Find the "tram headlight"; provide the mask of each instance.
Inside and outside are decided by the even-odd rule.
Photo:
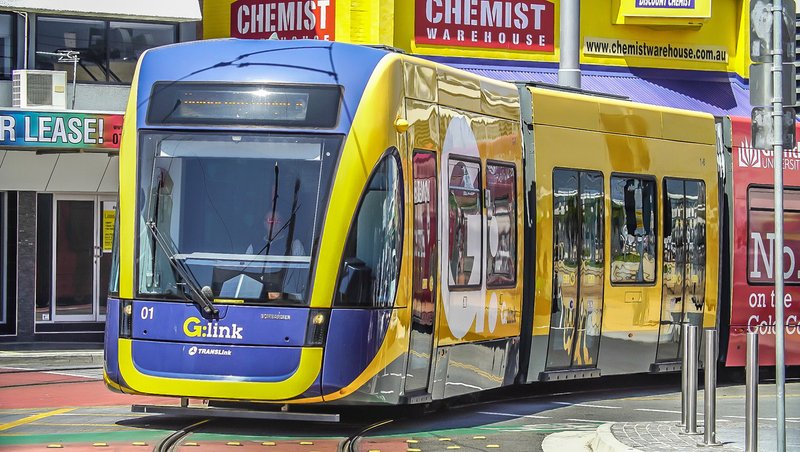
[[[324,344],[327,333],[330,311],[328,310],[312,309],[309,314],[309,318],[306,332],[305,345],[308,346],[320,346]]]
[[[131,300],[123,300],[120,305],[121,309],[120,314],[119,337],[122,338],[132,338],[132,320],[133,318],[132,313],[133,309]]]

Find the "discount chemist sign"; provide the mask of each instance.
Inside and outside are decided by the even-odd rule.
[[[0,148],[58,148],[100,150],[108,151],[119,148],[123,116],[119,114],[100,114],[80,112],[58,112],[7,110],[0,110]]]

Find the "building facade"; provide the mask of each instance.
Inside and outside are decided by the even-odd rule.
[[[306,37],[372,45],[384,45],[501,80],[557,83],[561,46],[561,2],[544,0],[374,0],[351,1],[331,0],[206,0],[204,4],[204,38],[228,37],[265,38],[273,36],[284,39]],[[628,0],[584,1],[580,2],[579,32],[579,55],[582,88],[624,96],[633,100],[709,112],[718,115],[750,115],[747,85],[750,57],[749,24],[750,2],[741,0],[714,1],[708,0]]]
[[[24,344],[40,342],[102,342],[118,187],[118,151],[122,117],[138,56],[151,47],[196,39],[200,16],[200,4],[196,0],[123,2],[31,0],[0,1],[0,342]]]

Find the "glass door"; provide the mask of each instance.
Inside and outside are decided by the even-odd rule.
[[[111,245],[113,234],[115,204],[110,197],[84,196],[74,195],[72,196],[55,196],[53,206],[53,238],[52,305],[54,321],[95,321],[104,319],[108,284],[111,262]]]
[[[413,216],[414,234],[412,282],[413,291],[412,312],[412,320],[408,361],[405,386],[406,394],[418,391],[427,392],[429,382],[431,358],[432,357],[436,299],[438,223],[436,169],[436,157],[434,153],[425,151],[415,151],[413,157],[413,197],[414,201]]]
[[[548,370],[560,370],[578,368],[597,367],[602,319],[604,278],[604,198],[603,175],[598,172],[563,169],[554,169],[553,174],[553,287],[549,348],[546,364]]]
[[[664,178],[664,256],[660,332],[656,360],[660,362],[673,362],[680,359],[682,338],[682,324],[696,325],[702,330],[705,296],[705,187],[702,181]]]

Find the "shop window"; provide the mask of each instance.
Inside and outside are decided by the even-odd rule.
[[[6,252],[7,248],[6,219],[6,204],[5,200],[6,194],[0,191],[0,324],[6,323],[6,311],[7,313],[6,304],[7,297],[6,294]]]
[[[488,236],[487,261],[487,286],[507,286],[514,285],[516,281],[516,233],[515,189],[516,183],[515,167],[509,165],[486,163],[486,187],[488,192],[487,219]]]
[[[16,68],[16,16],[15,14],[0,14],[0,79],[10,79],[12,75],[12,71]]]
[[[651,283],[655,282],[656,264],[656,223],[655,214],[657,206],[655,180],[646,178],[627,176],[611,176],[612,207],[611,223],[611,283]]]
[[[396,294],[401,261],[403,228],[403,183],[399,155],[394,151],[384,157],[377,167],[370,179],[363,195],[346,243],[343,259],[343,265],[340,271],[336,306],[389,308],[393,306]]]
[[[450,159],[448,163],[449,186],[448,203],[448,210],[449,216],[448,223],[449,245],[448,250],[449,288],[458,288],[475,287],[481,285],[482,239],[481,169],[479,162]]]
[[[159,24],[132,22],[114,22],[84,19],[41,17],[37,19],[36,60],[36,68],[67,71],[69,80],[72,80],[73,62],[59,62],[58,53],[66,51],[77,51],[79,59],[75,73],[75,79],[80,82],[96,82],[131,83],[138,58],[146,49],[176,42],[178,28],[173,24]]]

